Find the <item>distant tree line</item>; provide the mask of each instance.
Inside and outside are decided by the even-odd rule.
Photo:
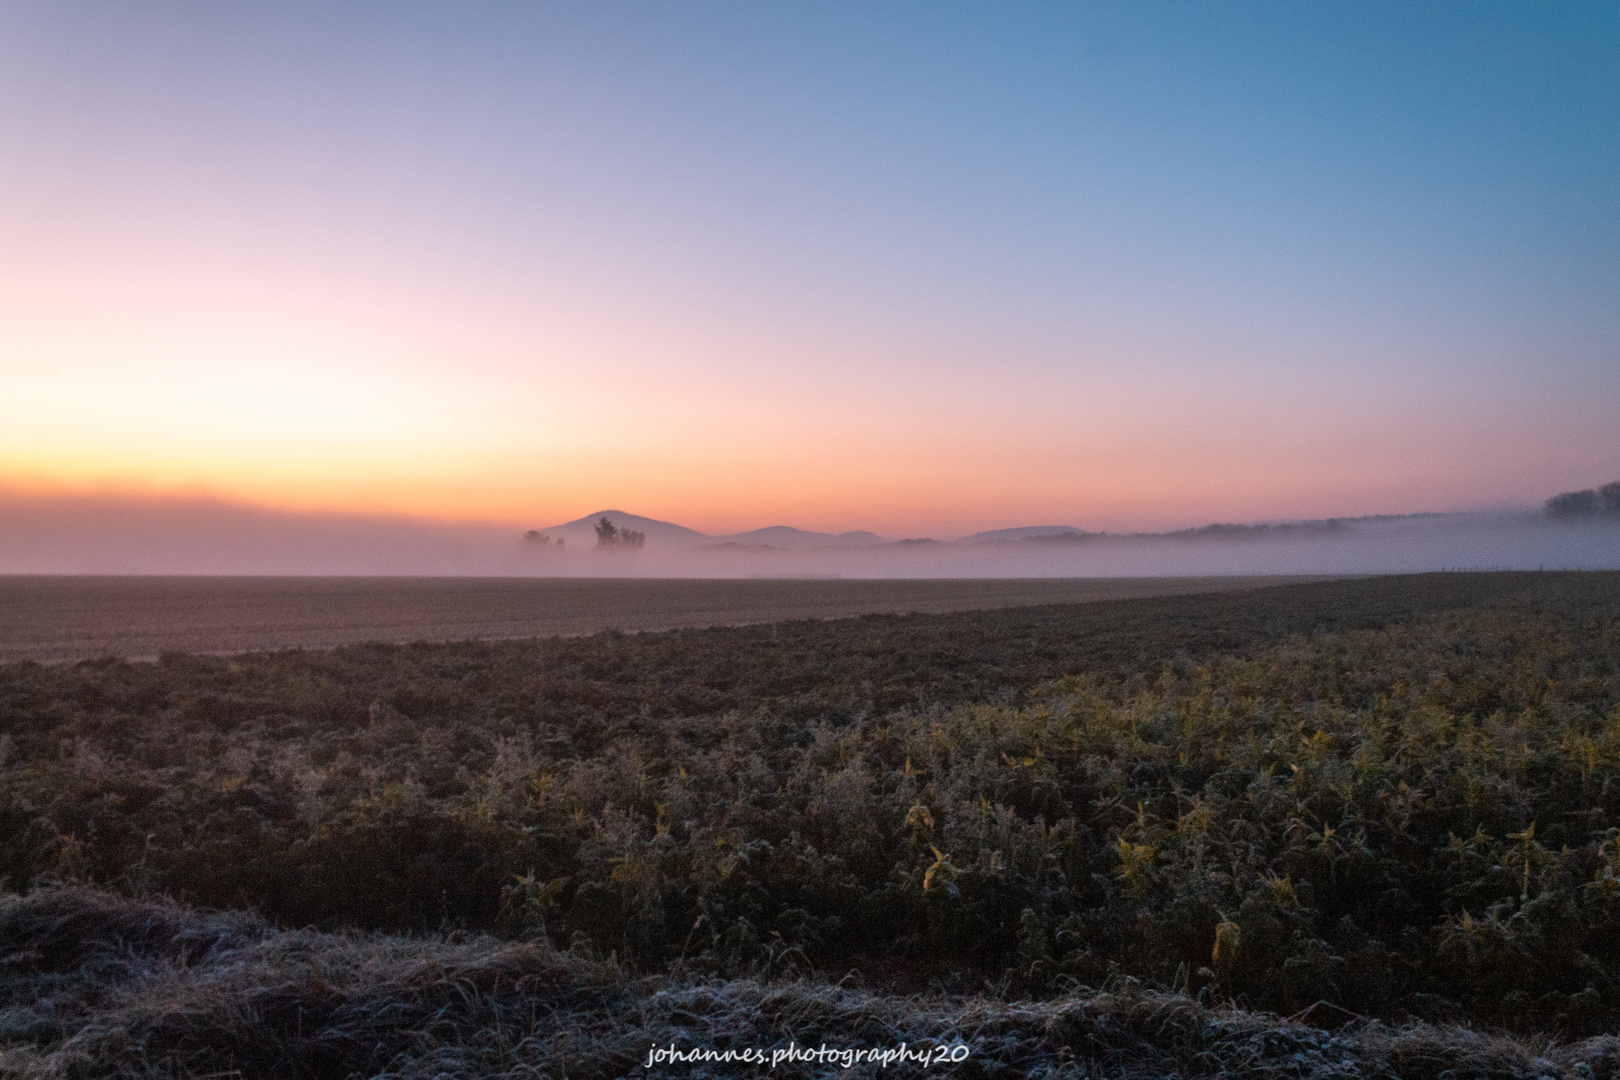
[[[598,550],[612,550],[631,551],[638,550],[644,546],[646,538],[644,532],[617,528],[605,514],[599,520],[594,527],[597,538],[596,546]]]
[[[1615,481],[1596,489],[1589,489],[1558,494],[1545,501],[1545,513],[1550,517],[1573,517],[1598,514],[1620,514],[1620,481]]]
[[[637,551],[645,545],[646,535],[640,531],[619,528],[604,514],[594,526],[597,539],[595,546],[597,550],[616,551]],[[522,542],[525,547],[559,551],[566,550],[566,542],[564,537],[552,538],[546,533],[536,529],[529,529],[524,532]]]

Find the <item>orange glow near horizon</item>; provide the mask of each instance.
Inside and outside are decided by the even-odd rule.
[[[984,382],[962,351],[940,350],[933,367],[884,363],[884,344],[816,361],[817,343],[767,341],[774,363],[754,365],[746,342],[716,326],[666,336],[636,329],[597,333],[518,322],[499,328],[466,314],[463,343],[439,327],[411,329],[352,313],[349,324],[276,332],[246,314],[233,321],[215,311],[215,325],[198,330],[177,314],[81,330],[10,317],[0,331],[0,355],[25,358],[7,369],[0,409],[0,485],[40,491],[190,492],[271,507],[548,525],[610,506],[719,533],[783,523],[818,530],[871,529],[887,535],[955,534],[1033,523],[1122,531],[1182,527],[1210,522],[1448,509],[1539,496],[1573,454],[1524,454],[1548,418],[1521,403],[1496,405],[1489,439],[1476,437],[1477,419],[1429,410],[1422,380],[1406,379],[1415,401],[1409,409],[1363,403],[1310,386],[1267,385],[1267,376],[1169,367],[1151,356],[1010,369]],[[1600,440],[1599,419],[1575,417]]]
[[[243,292],[212,288],[200,320],[182,285],[10,276],[0,352],[9,362],[0,409],[0,486],[43,492],[115,492],[132,495],[199,494],[274,508],[547,526],[610,506],[720,534],[779,523],[820,530],[871,529],[887,535],[949,535],[1024,524],[1065,524],[1117,531],[1182,527],[1216,521],[1420,511],[1511,500],[1557,463],[1525,458],[1498,436],[1484,448],[1502,471],[1479,478],[1480,444],[1420,401],[1407,413],[1324,392],[1324,375],[1290,388],[1282,371],[1199,370],[1116,344],[1092,343],[1093,359],[1064,366],[1024,361],[986,380],[971,342],[963,346],[789,340],[715,322],[692,326],[611,326],[606,318],[534,319],[442,296],[435,306],[340,305],[286,279]],[[1545,419],[1521,409],[1495,428],[1521,445]],[[100,315],[77,323],[67,316],[88,301]],[[1432,390],[1407,376],[1420,397]]]
[[[1613,49],[1614,17],[1575,13],[1434,18],[1421,42],[1390,30],[1374,71],[1349,11],[1293,9],[1252,34],[1224,15],[1142,16],[1117,55],[1085,52],[1094,19],[1081,11],[896,8],[871,23],[781,6],[699,12],[564,6],[473,18],[423,7],[95,9],[27,5],[0,19],[0,492],[216,499],[271,509],[546,527],[610,507],[718,534],[772,525],[940,538],[1031,524],[1130,532],[1245,521],[1518,506],[1620,476],[1614,237]]]
[[[949,535],[1024,524],[1066,524],[1121,532],[1226,521],[1422,511],[1513,500],[1560,463],[1524,457],[1520,449],[1544,420],[1531,412],[1500,416],[1492,439],[1482,443],[1442,414],[1370,408],[1319,391],[1264,385],[1265,377],[1169,368],[1151,357],[1015,369],[981,383],[968,356],[942,349],[933,367],[887,363],[875,349],[816,363],[814,343],[767,342],[776,363],[752,365],[747,343],[713,326],[681,336],[621,330],[596,334],[520,322],[496,328],[467,314],[462,325],[479,329],[459,343],[441,327],[390,326],[374,315],[350,313],[348,325],[303,324],[292,334],[222,302],[208,327],[189,326],[179,311],[82,329],[11,317],[0,332],[2,354],[47,361],[12,365],[0,406],[0,485],[42,492],[196,493],[280,509],[550,525],[610,506],[719,534],[779,523],[827,531],[868,528],[886,535]],[[1496,458],[1494,476],[1480,470],[1481,455]]]

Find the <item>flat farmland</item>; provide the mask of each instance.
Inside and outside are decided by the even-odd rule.
[[[492,640],[588,634],[611,628],[631,632],[894,613],[935,613],[1233,591],[1322,578],[1272,576],[1072,579],[864,580],[361,578],[102,577],[0,576],[0,662],[27,660],[56,663],[112,656],[150,660],[164,653],[217,654],[295,648],[325,648],[361,642]]]
[[[0,663],[0,1076],[568,1076],[603,1080],[647,1072],[650,1047],[953,1045],[970,1056],[952,1076],[1496,1077],[1620,1079],[1620,728],[1620,573],[1436,573],[1072,602],[495,641],[450,640],[209,656],[167,651],[158,662]],[[917,588],[917,583],[649,582],[531,582],[532,588],[618,590],[622,607],[691,590]],[[272,582],[325,592],[327,608],[370,635],[361,601],[387,608],[389,583]],[[501,582],[439,582],[445,589],[500,589]]]
[[[646,1072],[652,1047],[952,1045],[969,1057],[952,1076],[1501,1077],[1620,1080],[1620,577],[1620,573],[1439,573],[1018,606],[478,641],[373,643],[216,656],[167,651],[158,662],[0,663],[0,1076],[568,1076],[603,1080]],[[661,582],[532,583],[620,590],[624,607],[653,590],[903,587],[907,583]],[[331,610],[389,601],[375,580],[335,598]]]

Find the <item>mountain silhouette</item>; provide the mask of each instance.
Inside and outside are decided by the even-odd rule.
[[[979,532],[963,538],[960,542],[967,543],[992,542],[1002,540],[1020,540],[1032,538],[1063,537],[1080,537],[1094,534],[1072,526],[1053,525],[1008,528]]]
[[[597,539],[595,525],[605,516],[620,530],[632,530],[646,534],[648,546],[660,548],[691,548],[713,541],[707,535],[677,524],[656,520],[614,509],[605,509],[541,531],[553,539],[565,539],[569,548],[583,550],[594,547]]]
[[[741,545],[760,545],[791,549],[823,547],[858,547],[886,543],[883,537],[869,531],[854,531],[837,534],[810,531],[779,525],[744,532],[714,537],[712,543],[733,543]]]
[[[596,544],[595,526],[604,516],[621,530],[632,530],[646,534],[648,547],[667,550],[686,549],[725,544],[786,549],[798,549],[824,547],[859,547],[886,543],[884,538],[866,530],[834,534],[803,530],[787,526],[774,526],[732,534],[710,535],[673,523],[645,517],[616,509],[605,509],[540,531],[552,539],[564,539],[570,549],[589,549]]]

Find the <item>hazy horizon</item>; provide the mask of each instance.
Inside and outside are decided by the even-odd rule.
[[[1121,533],[1067,542],[992,540],[968,543],[961,537],[932,536],[933,543],[904,543],[913,536],[881,536],[878,543],[835,545],[806,538],[800,547],[728,543],[726,533],[669,540],[653,529],[644,547],[631,553],[596,550],[589,517],[580,521],[564,548],[524,540],[524,530],[501,522],[434,522],[397,515],[297,513],[203,498],[159,500],[106,497],[22,497],[0,493],[0,574],[139,575],[670,577],[1129,577],[1417,572],[1457,567],[1520,569],[1620,568],[1620,524],[1611,513],[1571,521],[1550,519],[1528,509],[1347,521],[1341,530],[1260,529],[1248,532],[1183,535],[1160,531]],[[644,527],[640,516],[615,514],[619,527]]]

